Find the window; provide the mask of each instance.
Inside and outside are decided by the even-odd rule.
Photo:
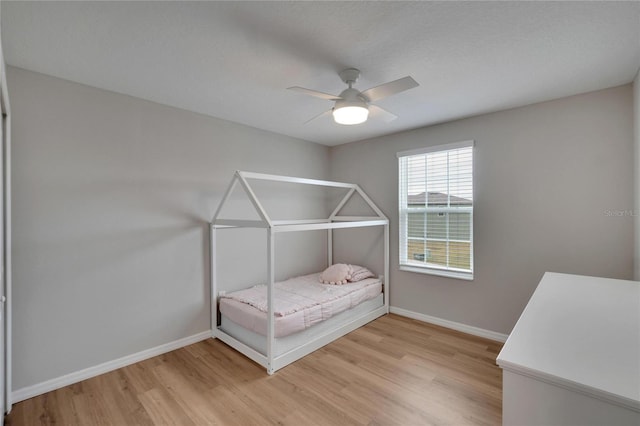
[[[400,269],[473,280],[473,140],[398,153],[399,165],[399,241]]]

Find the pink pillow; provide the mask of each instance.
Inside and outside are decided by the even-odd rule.
[[[319,279],[321,283],[328,284],[333,284],[337,285],[346,284],[351,278],[351,266],[346,264],[334,264],[329,267],[324,271],[320,275]]]
[[[355,282],[368,278],[375,277],[375,275],[371,271],[364,267],[355,265],[348,265],[352,268],[351,276],[348,280],[351,282]]]

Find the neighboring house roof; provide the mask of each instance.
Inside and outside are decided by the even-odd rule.
[[[429,205],[439,205],[446,206],[447,204],[448,194],[443,193],[439,192],[428,192]],[[417,194],[412,194],[408,195],[408,205],[425,205],[425,192]],[[451,195],[450,196],[450,205],[472,205],[472,201],[468,199]]]

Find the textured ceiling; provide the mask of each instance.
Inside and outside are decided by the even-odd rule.
[[[640,2],[168,2],[1,2],[2,36],[7,64],[327,145],[335,145],[459,118],[629,83],[640,65]],[[356,87],[362,90],[410,74],[421,86],[378,102],[400,118],[388,124],[374,118],[358,126],[338,126],[328,116],[305,125],[305,121],[331,107],[331,102],[285,90],[295,85],[337,94],[345,87],[336,73],[347,67],[358,67],[363,73]]]

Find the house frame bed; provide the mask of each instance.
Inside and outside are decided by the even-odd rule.
[[[342,336],[389,312],[389,220],[357,184],[274,175],[240,171],[236,171],[217,209],[210,225],[211,285],[211,317],[212,337],[217,338],[262,366],[271,374]],[[327,230],[327,257],[329,265],[333,264],[333,230],[337,229],[384,226],[384,269],[382,291],[384,304],[367,312],[357,314],[333,328],[313,337],[308,341],[281,354],[275,353],[274,285],[275,281],[275,235],[284,232],[294,232]],[[267,269],[266,277],[268,313],[267,315],[266,354],[261,353],[222,330],[218,323],[219,307],[218,309],[219,284],[217,274],[217,233],[221,230],[231,228],[262,228],[266,230]],[[349,189],[328,218],[324,219],[298,220],[272,220],[266,212],[249,183],[252,180],[258,180]],[[245,220],[221,219],[220,214],[237,185],[241,186],[261,219],[258,220]],[[356,192],[375,213],[375,216],[344,216],[338,214]]]

